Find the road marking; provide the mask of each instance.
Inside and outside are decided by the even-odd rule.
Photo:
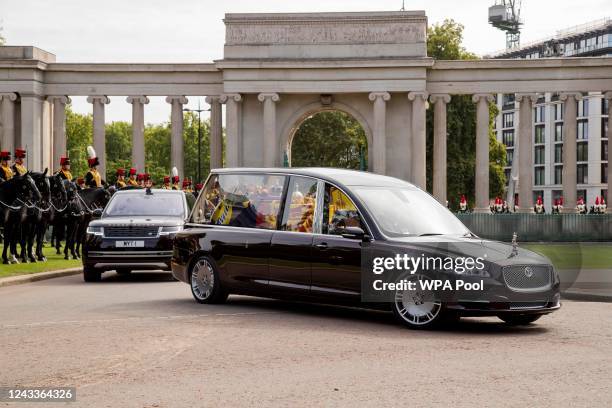
[[[280,312],[240,312],[236,313],[225,313],[203,314],[180,315],[162,316],[136,317],[117,318],[109,319],[79,320],[50,321],[42,322],[37,322],[18,324],[1,325],[0,329],[8,329],[30,327],[36,327],[60,325],[83,324],[92,324],[107,323],[131,321],[162,320],[169,320],[192,319],[210,317],[222,317],[245,316],[256,315],[277,314]]]

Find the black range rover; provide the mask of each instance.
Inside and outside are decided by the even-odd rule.
[[[82,260],[84,280],[88,282],[99,281],[104,271],[115,270],[118,274],[125,275],[135,270],[170,270],[173,240],[176,233],[182,230],[188,214],[189,209],[187,196],[181,191],[155,189],[151,190],[141,189],[130,189],[116,192],[102,213],[101,218],[90,223],[87,229]]]
[[[310,168],[306,169],[225,169],[213,171],[195,204],[184,230],[175,236],[171,270],[176,278],[190,285],[193,296],[200,303],[221,303],[232,293],[258,296],[375,307],[381,306],[374,300],[369,300],[367,290],[372,269],[364,269],[364,261],[370,254],[407,255],[417,260],[445,258],[455,264],[454,268],[424,273],[426,279],[444,278],[446,283],[487,288],[480,293],[457,289],[441,297],[441,291],[424,288],[415,290],[393,289],[385,305],[391,308],[400,322],[411,328],[429,328],[447,319],[463,316],[497,316],[509,324],[528,324],[560,307],[558,275],[547,258],[514,245],[482,239],[471,233],[454,215],[427,193],[402,180],[374,174],[347,170]],[[481,266],[468,265],[464,260],[479,257]],[[407,280],[423,276],[420,271]]]

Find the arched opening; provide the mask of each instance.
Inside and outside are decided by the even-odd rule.
[[[284,165],[295,167],[332,167],[362,170],[368,170],[368,139],[364,127],[351,115],[341,110],[323,110],[305,116],[296,127],[289,141],[288,152],[285,156]]]

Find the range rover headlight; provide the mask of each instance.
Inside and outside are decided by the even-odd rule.
[[[96,236],[103,236],[103,227],[99,226],[88,226],[86,231],[88,235],[89,234]]]
[[[166,227],[162,227],[160,231],[160,235],[172,235],[177,233],[183,230],[183,227],[181,226],[164,226]]]

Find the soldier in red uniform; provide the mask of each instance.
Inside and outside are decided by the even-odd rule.
[[[13,171],[10,167],[9,162],[11,158],[10,151],[0,151],[0,182],[7,181],[11,179],[14,175]]]
[[[116,184],[116,188],[119,189],[127,186],[126,182],[125,181],[125,171],[123,168],[119,168],[116,173],[117,179]]]
[[[139,185],[137,179],[136,181],[136,177],[137,173],[135,168],[130,168],[129,173],[129,177],[127,183],[130,186],[137,186]]]
[[[163,182],[163,186],[161,188],[165,190],[170,190],[172,187],[170,181],[170,176],[164,176]]]
[[[21,148],[17,148],[16,150],[15,148],[15,154],[14,165],[12,166],[12,170],[15,175],[25,175],[28,171],[24,164],[24,160],[26,157],[26,153],[25,149]]]

